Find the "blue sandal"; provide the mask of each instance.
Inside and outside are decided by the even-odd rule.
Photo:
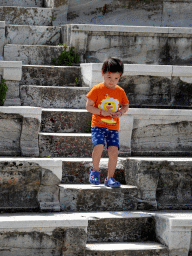
[[[93,171],[93,167],[91,167],[90,170],[89,181],[91,184],[98,185],[100,184],[100,169],[99,172],[95,171]]]
[[[113,178],[109,178],[108,181],[106,177],[104,184],[104,185],[108,187],[116,188],[121,186],[121,183],[117,181],[112,177]]]

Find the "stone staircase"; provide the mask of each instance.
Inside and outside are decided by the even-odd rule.
[[[146,157],[146,149],[135,148],[135,157],[126,157],[131,155],[121,151],[115,175],[122,184],[121,188],[113,189],[104,187],[103,182],[107,172],[106,150],[101,161],[101,186],[91,186],[88,181],[92,150],[91,135],[87,131],[92,116],[85,110],[86,94],[90,89],[83,78],[83,66],[69,67],[59,67],[51,66],[53,58],[57,57],[64,48],[57,45],[64,42],[61,36],[62,28],[53,26],[53,8],[43,8],[43,1],[37,1],[15,0],[8,5],[8,1],[0,1],[0,11],[1,19],[6,21],[6,44],[4,48],[4,61],[22,61],[22,78],[20,82],[20,96],[22,109],[32,108],[32,112],[42,107],[41,124],[39,135],[39,157],[23,157],[23,153],[16,157],[8,157],[2,153],[0,158],[1,170],[5,170],[3,178],[6,185],[11,178],[19,188],[14,190],[18,195],[9,192],[10,185],[2,195],[6,196],[5,202],[10,200],[18,202],[12,208],[5,205],[1,206],[2,213],[0,219],[1,240],[0,255],[12,256],[19,255],[60,255],[79,256],[83,255],[116,256],[136,255],[157,256],[179,255],[186,256],[192,250],[190,238],[192,224],[190,220],[191,215],[186,211],[187,221],[183,218],[179,219],[178,215],[162,213],[156,210],[191,210],[191,165],[192,159],[188,157],[191,149],[191,140],[188,141],[188,150],[184,151],[185,158],[180,158],[180,153],[174,148],[178,158],[166,158],[167,151],[162,153],[163,157]],[[136,98],[137,94],[152,97],[154,101],[148,101],[148,108],[159,107],[155,103],[161,87],[161,98],[167,96],[167,90],[163,91],[162,87],[171,75],[159,79],[153,72],[144,72],[144,65],[142,69],[143,74],[137,72],[131,75],[135,82],[129,80],[128,85],[137,84],[136,91],[131,88],[126,90],[128,97]],[[170,122],[149,114],[150,125],[140,118],[139,110],[130,108],[130,113],[136,118],[133,124],[134,146],[140,138],[141,144],[146,135],[142,128],[146,126],[152,129],[151,137],[156,138],[158,146],[163,138],[159,136],[152,133],[160,130],[167,124],[166,142],[168,141],[172,130],[168,129]],[[180,120],[171,107],[172,105],[165,100],[164,105],[174,114],[171,120],[172,124],[184,122],[183,127],[189,127],[183,134],[191,133],[191,119]],[[153,94],[148,88],[147,92],[139,89],[139,85],[143,83],[149,88],[146,80],[154,79],[158,87],[153,87]],[[1,117],[11,118],[6,108],[0,110]],[[125,86],[130,76],[125,74],[121,81],[121,85]],[[165,86],[172,89],[175,84],[173,79]],[[24,203],[19,209],[18,191]],[[17,133],[26,129],[30,131],[29,125],[22,129],[15,127]],[[135,99],[133,107],[142,107],[142,100],[137,104]],[[36,173],[36,179],[28,175],[33,169]],[[178,136],[178,143],[182,149],[183,138]],[[186,246],[180,241],[180,230],[183,236]],[[11,126],[22,122],[19,114],[18,121],[14,121]],[[182,108],[191,108],[189,100]],[[178,134],[183,133],[182,128],[176,127]],[[138,151],[144,153],[143,158],[139,157]],[[179,115],[187,116],[191,114],[182,112]],[[12,178],[12,172],[17,173],[16,178]],[[177,92],[182,91],[183,82]],[[187,86],[189,87],[191,76],[188,80]],[[22,190],[19,186],[20,181],[23,185]],[[174,222],[178,217],[180,224]],[[50,211],[61,211],[57,214]],[[127,125],[127,120],[121,120]],[[37,211],[49,211],[41,213]]]

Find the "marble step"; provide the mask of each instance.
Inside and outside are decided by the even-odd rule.
[[[12,6],[25,7],[43,7],[44,1],[45,0],[29,0],[31,1],[25,0],[0,0],[0,6],[10,6],[8,7]]]
[[[155,224],[154,220],[149,213],[144,212],[132,211],[112,211],[108,212],[95,212],[83,213],[82,216],[89,216],[88,222],[87,237],[87,243],[92,243],[113,242],[138,242],[151,241],[155,241],[156,238],[155,233]]]
[[[89,88],[83,87],[73,87],[67,88],[69,87],[47,86],[46,86],[24,85],[21,85],[20,88],[21,106],[33,106],[45,108],[56,108],[85,109],[86,102],[87,100],[86,95],[89,91]]]
[[[132,243],[130,242],[128,243],[109,243],[87,244],[86,247],[85,255],[88,256],[96,256],[94,255],[101,256],[169,256],[167,247],[155,242],[139,242],[141,243],[136,242]]]
[[[91,134],[81,133],[77,134],[69,133],[58,133],[60,134],[52,133],[39,133],[39,148],[40,156],[43,157],[49,156],[54,157],[91,157],[92,151],[92,145]],[[106,151],[104,151],[102,156],[106,156]]]
[[[43,26],[51,26],[52,24],[52,8],[48,8],[30,7],[18,7],[6,6],[4,7],[0,6],[0,20],[4,20],[6,25],[10,24],[15,25],[29,25],[36,26],[34,25]]]
[[[29,45],[58,45],[60,42],[60,27],[48,26],[42,26],[22,25],[8,25],[5,27],[6,43],[6,44],[10,44]]]
[[[22,68],[22,77],[20,83],[22,85],[31,85],[52,86],[71,86],[76,87],[81,85],[81,74],[80,67],[74,66],[56,66],[36,65],[23,65]]]
[[[84,184],[79,185],[69,184],[61,184],[60,187],[60,200],[61,210],[69,212],[80,212],[103,211],[120,211],[137,210],[137,187],[133,186],[126,185],[122,185],[118,188],[112,188],[104,186],[104,184],[96,185],[91,185],[93,184],[88,185]]]
[[[57,58],[61,53],[61,51],[65,48],[61,46],[55,46],[35,45],[26,45],[10,44],[6,44],[4,47],[4,60],[7,61],[22,61],[23,66],[24,65],[53,65],[52,60],[53,58]]]
[[[92,158],[55,158],[62,161],[62,178],[61,183],[64,184],[89,184],[89,179],[90,167],[92,167]],[[125,158],[118,158],[116,169],[114,176],[114,178],[120,182],[122,184],[126,184],[125,181],[125,168],[124,164],[125,164],[127,159]],[[105,179],[107,175],[108,165],[108,159],[103,158],[102,157],[100,161],[100,165],[101,175],[100,173],[101,184],[103,184]]]
[[[1,256],[36,256],[34,255],[43,256],[53,256],[65,255],[66,251],[70,252],[70,255],[76,255],[82,256],[84,255],[86,240],[86,229],[88,224],[88,220],[83,217],[70,214],[56,213],[20,213],[16,214],[1,214],[0,219]]]
[[[46,133],[81,133],[90,132],[91,126],[90,127],[91,117],[92,115],[87,110],[83,109],[52,109],[48,108],[48,109],[43,108],[42,111],[41,128],[41,132]]]

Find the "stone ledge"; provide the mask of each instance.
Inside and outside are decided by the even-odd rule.
[[[0,107],[1,122],[0,124],[1,136],[2,138],[0,142],[1,153],[0,154],[4,156],[16,156],[20,155],[25,156],[39,156],[38,135],[39,135],[41,119],[41,108],[25,107],[17,107],[19,106],[11,107],[4,107]]]
[[[79,215],[77,217],[75,214],[55,213],[42,213],[44,214],[38,213],[39,214],[33,213],[26,213],[24,214],[1,214],[0,219],[1,229],[14,229],[18,228],[21,230],[27,228],[36,228],[43,227],[47,228],[56,227],[73,227],[71,228],[80,227],[87,227],[88,223],[88,219]]]
[[[22,62],[20,61],[0,61],[0,73],[5,80],[18,81],[22,80],[21,79],[22,73]]]
[[[62,178],[62,161],[61,159],[49,158],[37,159],[39,158],[26,158],[16,157],[18,158],[11,157],[7,158],[5,157],[1,158],[0,156],[0,162],[4,162],[5,161],[10,162],[8,161],[15,162],[22,161],[35,163],[39,164],[42,168],[48,169],[61,180]]]
[[[192,67],[190,66],[184,66],[162,65],[156,65],[136,64],[124,64],[124,71],[123,76],[154,76],[167,77],[171,79],[171,77],[183,77],[181,78],[190,77],[192,80]],[[81,69],[83,85],[88,86],[92,88],[95,85],[99,83],[103,80],[101,73],[102,63],[85,63],[80,64]]]
[[[139,33],[143,33],[145,37],[146,36],[154,36],[159,34],[163,34],[163,36],[173,36],[174,33],[177,37],[183,37],[183,33],[186,36],[192,37],[192,28],[186,27],[170,27],[150,26],[131,26],[111,25],[102,25],[82,24],[68,24],[61,27],[63,28],[67,27],[70,31],[79,31],[94,32],[107,32],[108,34],[116,32],[119,33],[134,33],[138,34]]]
[[[189,255],[189,251],[191,251],[192,247],[191,241],[192,221],[192,213],[190,212],[158,212],[153,214],[156,222],[156,231],[157,239],[162,243],[168,247],[170,256],[178,255],[187,256]]]

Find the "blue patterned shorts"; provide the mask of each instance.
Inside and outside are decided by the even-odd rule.
[[[119,148],[119,131],[115,130],[111,130],[106,128],[96,126],[91,128],[92,139],[93,147],[99,144],[101,144],[105,145],[105,140],[107,144],[107,149],[110,146],[115,146]]]

